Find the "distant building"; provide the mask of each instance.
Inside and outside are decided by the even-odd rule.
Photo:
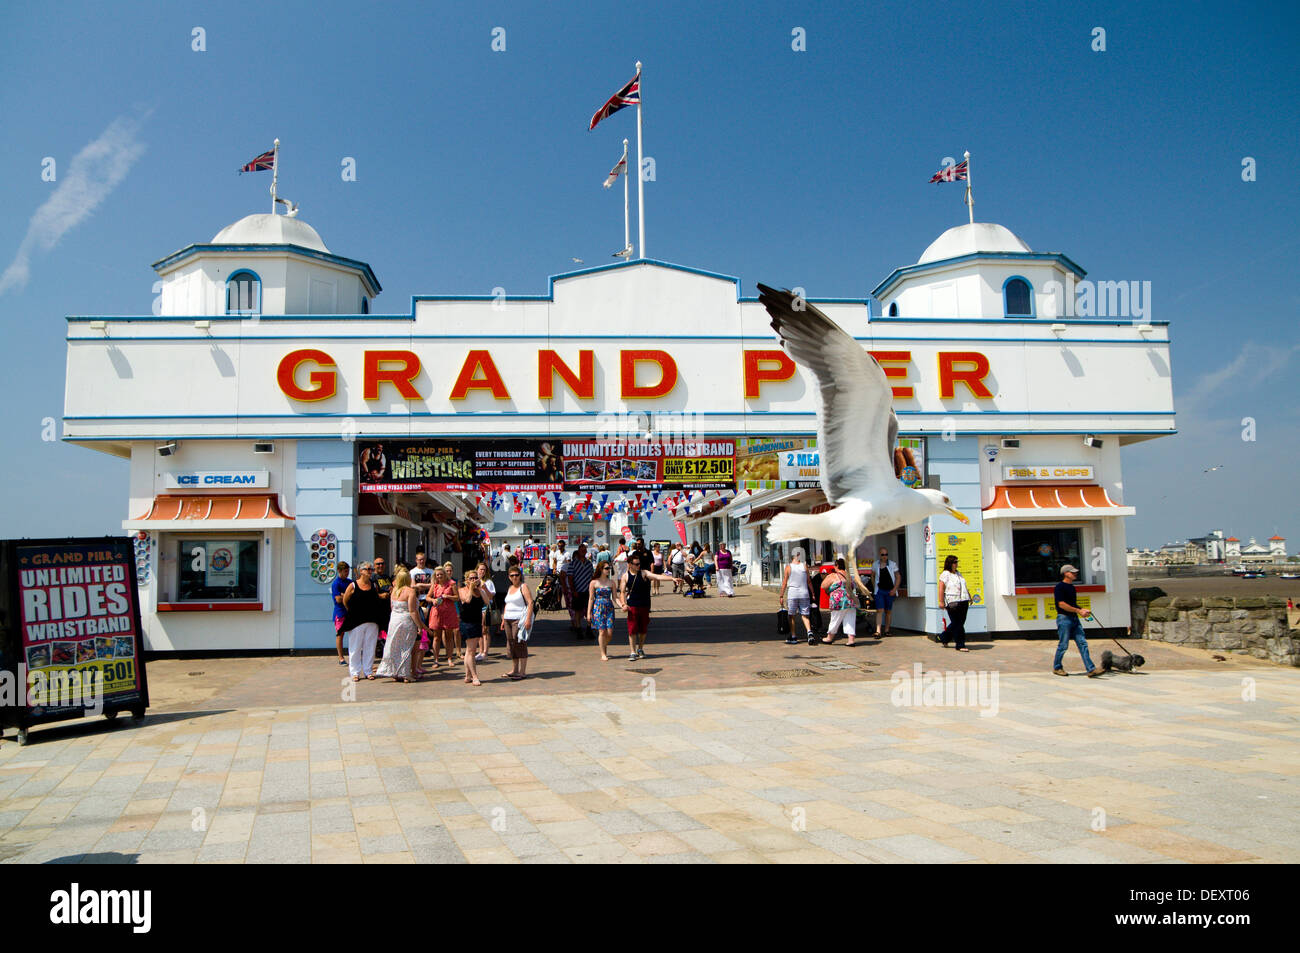
[[[1288,558],[1284,537],[1276,535],[1267,540],[1267,545],[1258,543],[1254,537],[1245,545],[1235,536],[1225,538],[1222,530],[1214,530],[1205,536],[1167,543],[1157,550],[1143,549],[1128,549],[1126,564],[1130,567],[1219,564],[1256,566],[1263,565],[1280,565],[1286,563]]]

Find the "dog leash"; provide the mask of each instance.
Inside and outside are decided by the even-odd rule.
[[[1133,657],[1133,653],[1129,652],[1114,636],[1108,636],[1129,657]],[[1104,632],[1105,628],[1101,623],[1099,619],[1091,609],[1088,609],[1089,614],[1092,618]]]

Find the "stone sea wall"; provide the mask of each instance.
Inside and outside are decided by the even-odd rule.
[[[1285,599],[1265,596],[1225,597],[1170,597],[1155,587],[1144,589],[1135,589],[1130,592],[1133,633],[1145,639],[1249,655],[1287,665],[1300,666],[1300,632],[1290,627]]]

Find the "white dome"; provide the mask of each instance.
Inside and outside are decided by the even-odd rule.
[[[937,238],[923,253],[916,264],[925,264],[981,252],[987,253],[1010,252],[1031,252],[1030,248],[1010,230],[1000,225],[989,223],[973,223],[950,228]]]
[[[212,239],[212,244],[292,244],[327,253],[328,249],[315,229],[299,219],[277,214],[252,214],[224,228]]]

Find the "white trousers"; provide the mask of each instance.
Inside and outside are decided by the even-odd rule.
[[[718,579],[718,586],[719,594],[729,596],[733,595],[732,575],[733,569],[717,569]]]
[[[349,649],[349,672],[351,676],[367,677],[371,674],[376,650],[379,630],[377,623],[370,622],[359,625],[348,633]]]
[[[836,635],[842,626],[846,636],[856,637],[856,606],[844,609],[835,610],[831,611],[831,620],[828,630],[828,635]]]

